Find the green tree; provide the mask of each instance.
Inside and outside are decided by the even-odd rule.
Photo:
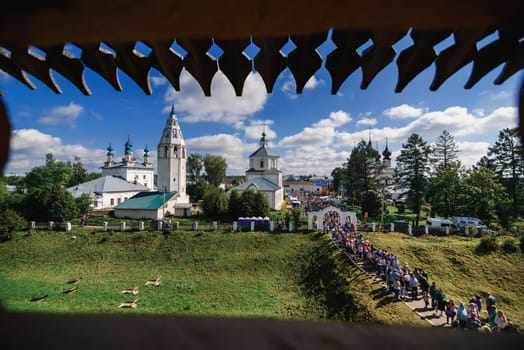
[[[256,216],[256,217],[260,216],[265,217],[269,212],[269,206],[267,198],[264,193],[260,191],[256,191],[249,189],[242,192],[241,197],[241,216],[250,217]]]
[[[206,191],[203,200],[202,206],[205,214],[209,217],[213,219],[218,219],[222,218],[227,214],[228,206],[228,198],[226,193],[222,189],[213,186],[209,186]]]
[[[71,168],[71,177],[67,185],[67,187],[69,187],[77,185],[83,183],[87,181],[88,173],[86,169],[82,165],[80,157],[76,156],[74,158],[74,163],[70,164],[69,162],[69,164]]]
[[[443,164],[437,167],[436,172],[429,182],[429,186],[427,194],[428,199],[431,204],[432,211],[442,216],[452,216],[457,214],[458,201],[461,197],[464,189],[462,180],[464,170],[459,161],[451,161],[445,165]]]
[[[432,149],[432,159],[436,164],[437,168],[440,166],[447,166],[451,162],[457,160],[457,155],[459,151],[456,143],[453,137],[447,130],[443,130],[443,131],[436,140],[436,141]]]
[[[461,214],[469,216],[477,217],[488,223],[497,220],[498,216],[497,212],[502,211],[509,206],[510,200],[508,195],[504,187],[497,179],[492,170],[480,166],[479,168],[470,170],[466,172],[466,176],[464,182],[464,193],[460,201],[462,207]]]
[[[203,178],[199,178],[196,182],[197,183],[187,184],[187,192],[188,194],[191,198],[192,202],[196,202],[203,199],[204,195],[206,192],[208,187],[210,186],[208,182]]]
[[[512,215],[515,220],[518,217],[519,187],[521,180],[524,175],[524,155],[522,145],[517,128],[511,129],[507,128],[500,131],[495,145],[489,148],[488,156],[492,157],[496,173],[498,177],[505,186],[510,196],[512,204]]]
[[[193,153],[188,157],[187,162],[187,170],[190,176],[191,180],[191,181],[195,182],[199,178],[204,166],[204,161],[202,155],[195,153]]]
[[[55,160],[54,156],[49,152],[46,156],[46,160],[44,165],[35,167],[26,175],[24,180],[26,187],[29,191],[36,188],[50,188],[54,186],[67,186],[72,176],[72,167],[65,162]]]
[[[4,176],[0,177],[0,211],[6,208],[8,204],[8,194],[6,186],[6,182],[5,182],[3,177]]]
[[[403,190],[407,195],[407,205],[416,215],[416,225],[418,225],[420,218],[420,213],[424,198],[426,189],[427,180],[429,157],[431,153],[431,149],[423,139],[417,134],[411,134],[406,143],[407,144],[403,144],[399,155],[396,160],[397,164],[395,172],[395,177],[397,188]]]
[[[332,190],[338,193],[343,192],[345,192],[345,185],[347,182],[347,165],[344,163],[341,167],[337,167],[332,170],[331,175],[333,179],[332,184]]]
[[[75,200],[75,204],[77,208],[79,215],[83,215],[89,213],[92,209],[91,205],[93,204],[93,200],[89,194],[85,193],[74,199]]]
[[[347,162],[347,192],[350,202],[361,207],[362,212],[367,212],[371,216],[377,215],[381,209],[380,198],[380,192],[378,180],[376,175],[380,167],[380,155],[378,151],[373,148],[371,142],[366,142],[362,139],[353,149]]]
[[[212,185],[218,187],[222,183],[225,178],[226,174],[227,165],[226,161],[223,157],[214,155],[207,154],[204,158],[203,161],[205,169],[207,181]]]
[[[24,217],[36,221],[52,221],[63,222],[72,219],[78,215],[78,210],[74,199],[69,191],[63,187],[57,186],[53,186],[49,188],[38,188],[34,189],[25,196],[22,207]]]
[[[232,189],[230,193],[229,200],[229,205],[228,210],[229,216],[231,219],[235,219],[241,216],[242,211],[242,207],[241,196],[237,189]]]
[[[12,233],[20,230],[26,227],[27,223],[25,219],[20,214],[13,210],[8,208],[0,211],[0,242],[6,241],[12,239]]]

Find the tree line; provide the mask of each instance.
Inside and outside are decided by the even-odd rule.
[[[477,217],[488,223],[497,223],[506,227],[524,213],[524,156],[522,144],[517,129],[505,128],[499,132],[497,141],[489,147],[488,152],[470,169],[466,169],[460,161],[460,151],[453,136],[444,129],[432,146],[418,134],[413,133],[401,147],[392,178],[388,179],[383,177],[384,166],[379,153],[372,147],[371,142],[362,141],[354,147],[347,161],[340,167],[335,168],[332,172],[334,188],[345,190],[348,204],[359,206],[363,212],[368,212],[370,216],[378,216],[382,209],[382,201],[393,191],[401,193],[406,199],[406,205],[416,216],[416,225],[418,225],[422,210],[427,204],[431,216],[468,216]]]

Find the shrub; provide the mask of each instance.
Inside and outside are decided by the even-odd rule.
[[[511,237],[505,239],[501,246],[502,251],[505,253],[509,254],[518,252],[519,248],[515,239]]]
[[[493,236],[484,236],[481,240],[479,244],[476,249],[476,252],[481,254],[485,254],[497,251],[498,250],[498,246],[496,238]]]
[[[12,233],[20,230],[27,226],[26,220],[17,212],[11,209],[4,209],[0,214],[0,242],[9,241],[12,237]]]

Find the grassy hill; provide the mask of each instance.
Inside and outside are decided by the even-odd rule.
[[[369,240],[377,246],[393,252],[400,257],[401,263],[408,262],[412,268],[423,268],[429,273],[430,281],[434,281],[441,287],[448,297],[458,301],[468,302],[474,294],[481,294],[485,306],[485,299],[484,294],[490,292],[496,297],[498,306],[521,330],[524,326],[524,256],[519,252],[509,254],[502,251],[486,254],[479,254],[476,249],[480,242],[480,238],[467,238],[458,236],[440,237],[426,235],[415,238],[401,233],[367,233]],[[501,244],[509,237],[498,237],[497,242]]]
[[[0,244],[0,300],[6,310],[69,313],[135,313],[251,317],[305,320],[341,320],[429,327],[403,304],[394,302],[392,296],[381,287],[373,283],[344,257],[325,236],[314,234],[220,233],[181,232],[164,235],[154,232],[106,234],[79,230],[71,234],[43,231],[16,233],[13,240]],[[412,266],[425,268],[450,297],[463,300],[475,293],[490,290],[496,295],[502,308],[518,325],[522,325],[524,268],[521,253],[477,256],[473,251],[478,242],[455,237],[412,237],[400,234],[370,234],[369,238],[379,246],[392,250]],[[71,287],[65,281],[82,276],[77,292],[63,295],[62,290]],[[120,302],[138,298],[139,306],[135,309],[118,309]],[[136,297],[122,295],[119,291],[137,286],[140,291]],[[160,287],[145,286],[144,281],[161,276]],[[30,298],[45,294],[49,296],[40,302],[29,302]]]
[[[403,305],[392,302],[392,298],[347,261],[325,236],[314,234],[286,234],[246,233],[238,234],[181,232],[164,236],[159,233],[115,233],[111,236],[105,233],[74,232],[76,239],[70,234],[43,231],[30,234],[16,233],[13,240],[0,244],[0,296],[5,310],[16,311],[87,313],[142,313],[277,318],[282,319],[315,320],[327,319],[427,326]],[[136,297],[121,295],[120,290],[139,286],[139,307],[135,309],[118,309],[119,303]],[[63,295],[62,290],[70,287],[65,281],[82,276],[77,292]],[[144,286],[144,281],[161,276],[161,286]],[[46,294],[48,298],[38,302],[29,302],[30,298]]]

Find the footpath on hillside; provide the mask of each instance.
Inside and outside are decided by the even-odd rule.
[[[450,327],[450,324],[446,324],[446,317],[444,313],[441,317],[439,312],[434,314],[434,309],[430,307],[426,309],[424,301],[421,296],[421,293],[419,293],[417,300],[413,300],[410,295],[407,299],[400,301],[416,313],[423,319],[430,323],[433,327]],[[354,264],[363,272],[367,274],[374,282],[380,285],[387,290],[389,290],[384,280],[376,276],[376,274],[367,270],[364,265],[360,260],[356,259],[342,249],[341,249],[348,259]]]

